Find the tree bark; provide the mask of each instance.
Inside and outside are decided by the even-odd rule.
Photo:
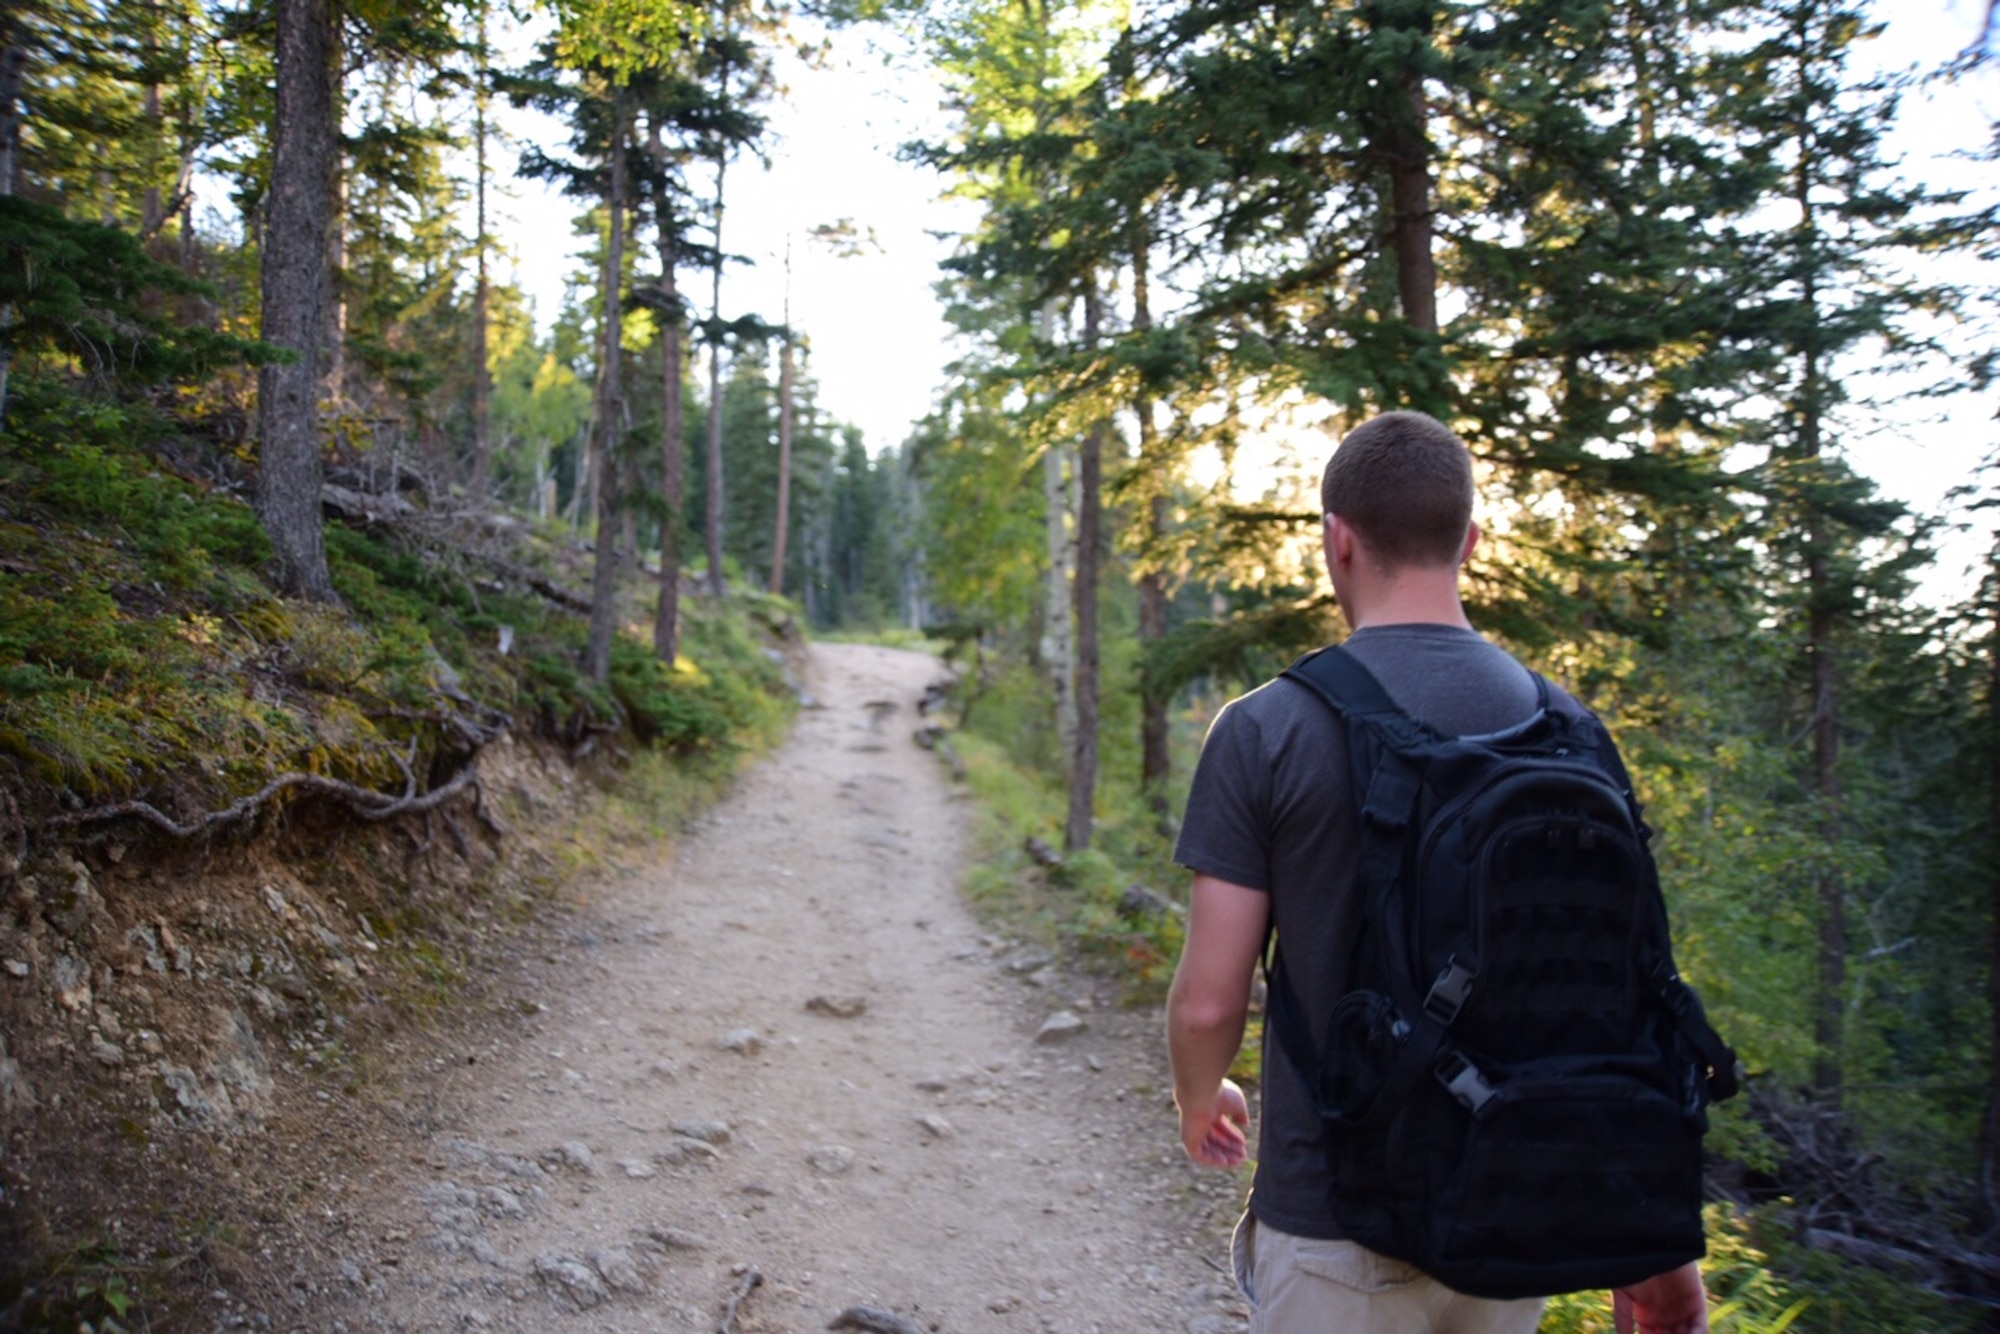
[[[1840,870],[1841,794],[1839,772],[1839,706],[1834,637],[1835,606],[1828,554],[1827,519],[1818,500],[1808,494],[1800,499],[1805,515],[1808,617],[1806,650],[1810,677],[1814,788],[1819,805],[1822,846],[1813,879],[1819,910],[1814,1036],[1813,1092],[1836,1108],[1842,1097],[1842,1057],[1848,941],[1844,878]],[[1802,309],[1816,316],[1819,285],[1815,264],[1819,236],[1812,182],[1814,166],[1814,126],[1801,118],[1793,132],[1798,149],[1793,181],[1794,200],[1800,212],[1796,235],[1803,250]],[[1815,480],[1823,451],[1824,370],[1812,340],[1818,336],[1816,319],[1801,337],[1796,452],[1806,465],[1808,486]],[[1807,48],[1803,14],[1796,34],[1801,52]]]
[[[149,77],[142,94],[142,115],[145,125],[146,185],[142,196],[140,236],[149,241],[163,225],[167,211],[165,198],[158,180],[164,125],[162,87],[157,77]],[[159,64],[160,12],[156,0],[147,2],[144,44],[144,60],[148,69],[157,69]]]
[[[1075,666],[1072,615],[1072,580],[1073,558],[1070,535],[1067,466],[1068,451],[1058,441],[1050,441],[1044,453],[1043,466],[1045,521],[1046,568],[1042,634],[1040,638],[1041,667],[1054,690],[1058,741],[1064,757],[1073,752],[1076,737]],[[1044,305],[1039,317],[1039,335],[1044,345],[1053,344],[1055,313],[1053,302]]]
[[[660,660],[671,665],[678,657],[678,614],[682,559],[684,480],[684,361],[683,324],[677,280],[677,239],[670,207],[663,190],[656,221],[661,264],[663,381],[661,565],[654,637],[655,650]]]
[[[327,313],[322,352],[322,399],[327,402],[339,404],[345,393],[345,336],[348,320],[345,286],[345,218],[348,200],[348,177],[337,141],[332,158],[331,208],[327,220],[327,260],[324,276],[326,291],[322,308]]]
[[[0,15],[0,196],[12,196],[15,192],[20,132],[20,96],[25,78],[27,55],[25,34],[18,14]]]
[[[475,114],[476,278],[473,327],[473,432],[470,488],[473,504],[483,506],[490,498],[492,487],[491,386],[488,364],[491,292],[489,266],[487,202],[488,73],[486,68],[489,58],[486,4],[481,0],[477,22]]]
[[[1437,334],[1437,273],[1433,250],[1433,217],[1427,101],[1420,72],[1413,57],[1397,91],[1397,101],[1386,106],[1370,137],[1372,153],[1386,164],[1389,173],[1391,246],[1395,258],[1400,306],[1405,321],[1419,332]],[[1431,22],[1428,6],[1399,6],[1395,15],[1383,15],[1386,5],[1371,5],[1377,30],[1396,30],[1428,36]]]
[[[1984,1199],[1988,1226],[2000,1221],[2000,544],[1996,544],[1987,578],[1992,595],[1992,636],[1986,645],[1986,908],[1986,1021],[1991,1026],[1986,1049],[1986,1120],[1980,1124],[1980,1193]]]
[[[711,279],[711,322],[715,326],[710,336],[708,384],[706,530],[705,535],[710,595],[720,600],[726,591],[723,563],[724,494],[722,397],[720,373],[721,334],[720,295],[723,261],[722,246],[726,155],[718,153],[714,235],[715,253]]]
[[[595,454],[596,515],[591,616],[586,665],[590,678],[600,683],[608,681],[611,647],[616,625],[616,578],[618,570],[618,447],[624,420],[622,377],[622,289],[627,201],[629,187],[625,146],[630,94],[622,86],[614,89],[612,127],[608,151],[610,172],[607,239],[601,279],[601,341],[597,404],[599,444]]]
[[[19,16],[10,12],[0,18],[0,196],[14,195],[20,124],[19,99],[25,73],[26,59],[25,40]],[[11,345],[0,337],[0,426],[5,422],[9,378],[13,356]],[[11,303],[0,304],[0,335],[4,335],[14,324],[14,310]]]
[[[794,364],[795,348],[789,321],[790,252],[788,243],[786,258],[786,295],[784,311],[785,328],[781,357],[779,396],[779,456],[773,553],[769,589],[773,595],[781,595],[787,551],[792,462],[795,373]]]
[[[1079,487],[1075,563],[1076,661],[1075,665],[1077,721],[1070,777],[1069,807],[1065,833],[1065,850],[1076,851],[1090,847],[1094,828],[1094,804],[1098,765],[1100,666],[1098,595],[1102,518],[1102,454],[1108,425],[1101,421],[1085,432],[1077,454]],[[1085,293],[1084,342],[1087,349],[1096,350],[1101,324],[1100,298],[1093,284]]]
[[[1987,1100],[1980,1141],[1980,1180],[1989,1223],[2000,1222],[2000,547],[1996,547],[1989,573],[1993,627],[1989,643],[1988,724],[1989,951],[1987,985],[1990,1031]]]
[[[259,373],[258,416],[260,459],[254,508],[277,552],[279,584],[287,593],[317,601],[335,599],[325,554],[320,492],[323,468],[319,432],[318,400],[329,278],[328,220],[332,211],[336,129],[334,121],[338,21],[331,0],[279,0],[277,7],[277,103],[262,261],[262,338],[295,354],[295,363],[266,365]]]
[[[1168,507],[1165,493],[1157,489],[1147,502],[1145,568],[1138,581],[1138,629],[1142,662],[1166,637],[1168,599],[1165,573],[1160,564]],[[1141,687],[1142,792],[1153,811],[1163,817],[1169,813],[1165,788],[1171,772],[1167,699]],[[1133,286],[1133,331],[1143,337],[1151,330],[1149,268],[1150,237],[1143,215],[1138,222],[1132,254]],[[1153,397],[1142,387],[1132,403],[1138,424],[1139,466],[1155,477],[1159,470]]]

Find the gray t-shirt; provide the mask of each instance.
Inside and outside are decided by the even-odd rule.
[[[1175,859],[1189,869],[1269,894],[1280,959],[1311,1025],[1314,1049],[1323,1047],[1325,1017],[1351,984],[1362,902],[1354,864],[1360,836],[1342,726],[1323,702],[1303,686],[1281,677],[1229,703],[1212,723],[1193,780]],[[1539,698],[1531,674],[1508,654],[1469,629],[1432,624],[1375,626],[1355,633],[1345,644],[1405,711],[1447,735],[1481,734],[1511,727],[1533,715]],[[1320,1116],[1277,1042],[1265,1042],[1259,1152],[1250,1209],[1261,1222],[1297,1236],[1330,1239],[1340,1234],[1328,1211],[1332,1190]]]

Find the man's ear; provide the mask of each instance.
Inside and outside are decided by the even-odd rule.
[[[1355,559],[1355,535],[1353,529],[1335,514],[1329,512],[1324,519],[1324,546],[1329,565],[1349,566]]]
[[[1479,542],[1482,535],[1479,525],[1475,521],[1469,523],[1458,562],[1461,566],[1467,561]]]

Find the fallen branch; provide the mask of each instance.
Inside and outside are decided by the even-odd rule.
[[[738,1312],[742,1304],[763,1281],[763,1277],[759,1271],[752,1269],[744,1275],[736,1290],[725,1306],[722,1319],[717,1328],[716,1334],[735,1334],[735,1324]]]
[[[376,822],[407,814],[429,812],[478,783],[476,756],[448,782],[420,796],[415,794],[413,775],[402,797],[394,796],[317,774],[289,773],[276,778],[255,793],[183,825],[146,801],[134,800],[49,817],[40,823],[43,829],[65,828],[127,817],[141,819],[174,838],[186,839],[217,826],[230,824],[250,816],[282,792],[297,788],[342,800],[360,819]],[[411,771],[397,757],[407,776]]]
[[[588,612],[592,609],[590,598],[564,587],[542,573],[491,554],[476,551],[468,553],[505,578],[524,585],[556,604],[572,610]]]

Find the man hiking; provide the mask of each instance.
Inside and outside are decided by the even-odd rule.
[[[1170,1050],[1183,1147],[1199,1164],[1230,1169],[1248,1158],[1249,1111],[1243,1092],[1226,1076],[1243,1038],[1253,975],[1275,928],[1275,968],[1304,1016],[1326,1016],[1353,987],[1368,891],[1358,870],[1362,817],[1348,769],[1348,735],[1339,714],[1298,680],[1279,678],[1229,703],[1212,724],[1193,781],[1175,859],[1194,873],[1186,940],[1167,1005]],[[1479,737],[1518,726],[1546,705],[1587,714],[1469,626],[1459,595],[1459,570],[1477,542],[1470,452],[1449,428],[1421,413],[1391,411],[1348,433],[1327,467],[1322,488],[1325,561],[1351,635],[1343,645],[1402,711],[1444,738]],[[1318,1076],[1303,1076],[1282,1041],[1268,1041],[1263,1054],[1262,1111],[1253,1191],[1231,1247],[1236,1276],[1253,1309],[1252,1334],[1321,1334],[1325,1331],[1528,1333],[1539,1323],[1542,1299],[1471,1296],[1352,1239],[1354,1210],[1373,1207],[1344,1190],[1328,1158],[1329,1125],[1315,1096]],[[1698,1264],[1689,1260],[1617,1291],[1619,1324],[1664,1334],[1708,1329]],[[1325,1042],[1328,1020],[1313,1018],[1315,1044]]]

